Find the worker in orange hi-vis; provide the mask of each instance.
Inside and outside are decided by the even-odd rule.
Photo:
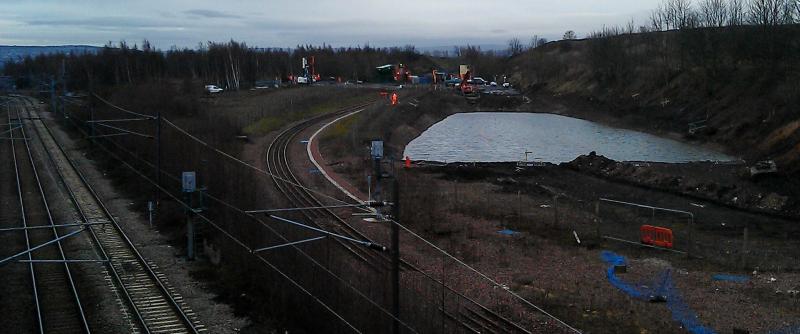
[[[393,93],[391,96],[391,104],[393,105],[397,105],[398,101],[398,97],[397,93]]]

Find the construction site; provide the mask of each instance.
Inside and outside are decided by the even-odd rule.
[[[527,47],[512,39],[503,52],[471,46],[432,52],[406,47],[341,47],[301,45],[291,49],[254,47],[238,41],[201,43],[197,48],[157,50],[146,39],[140,46],[121,42],[79,52],[41,52],[5,62],[0,72],[0,176],[0,310],[4,331],[11,333],[406,333],[800,333],[800,119],[797,114],[800,97],[796,52],[800,50],[800,4],[795,15],[788,0],[780,24],[757,21],[758,1],[748,4],[750,21],[711,21],[712,4],[724,4],[730,19],[737,2],[711,1],[695,4],[664,0],[643,28],[605,28],[578,39],[571,29],[555,42],[535,36]],[[186,15],[218,20],[240,18],[234,14],[187,10]],[[675,15],[681,7],[692,13],[684,23]]]

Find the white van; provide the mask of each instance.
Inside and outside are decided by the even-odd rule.
[[[205,91],[210,94],[219,93],[223,91],[223,89],[215,85],[206,85],[205,87]]]

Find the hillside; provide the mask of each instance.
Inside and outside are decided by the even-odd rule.
[[[800,47],[800,31],[796,25],[765,30],[758,27],[730,27],[719,29],[700,29],[597,37],[591,39],[554,42],[529,51],[514,58],[509,62],[516,82],[538,102],[565,105],[577,116],[601,120],[611,120],[619,125],[675,136],[720,146],[730,153],[751,162],[764,159],[775,159],[780,169],[792,173],[800,172],[800,114],[797,107],[800,103],[800,73],[795,57]],[[704,121],[707,126],[689,135],[690,123]]]

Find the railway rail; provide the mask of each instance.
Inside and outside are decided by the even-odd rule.
[[[61,241],[25,255],[31,279],[33,298],[36,313],[35,317],[36,331],[43,333],[71,333],[90,332],[87,320],[74,278]],[[27,248],[59,238],[61,234],[55,226],[54,220],[30,146],[30,138],[23,125],[25,121],[20,110],[22,106],[15,102],[8,110],[9,136],[20,210],[21,226]],[[54,261],[47,264],[39,261]]]
[[[136,333],[203,333],[206,329],[176,291],[166,281],[166,277],[157,271],[157,266],[145,260],[139,251],[131,241],[82,173],[75,162],[70,159],[62,146],[56,140],[49,128],[38,116],[29,99],[17,99],[19,107],[17,120],[22,123],[21,132],[27,127],[34,130],[30,135],[35,134],[44,149],[48,160],[52,164],[82,221],[79,227],[68,227],[74,230],[85,229],[90,235],[93,243],[107,269],[114,286],[125,302],[127,311],[134,319]],[[76,300],[74,310],[47,310],[45,306],[37,307],[37,312],[41,312],[40,321],[41,327],[53,325],[61,330],[47,330],[47,332],[62,332],[69,333],[90,332],[90,325],[86,323],[74,284],[64,286],[64,280],[71,281],[68,275],[57,280],[49,281],[45,285],[48,289],[72,291]],[[63,291],[59,294],[51,293],[62,300],[47,303],[54,307],[68,305],[65,301],[68,294]],[[55,318],[49,320],[52,314],[62,314],[65,319]],[[68,263],[62,261],[66,273],[69,273]],[[53,227],[50,241],[58,231]],[[20,181],[31,178],[21,174]],[[43,268],[52,264],[38,264]],[[42,293],[50,290],[35,293],[41,298]],[[40,255],[38,250],[29,254]],[[62,252],[60,259],[67,260]],[[29,145],[27,140],[21,140],[25,145]],[[37,272],[32,269],[32,276]],[[74,313],[81,313],[80,318]],[[83,318],[82,322],[74,319]],[[40,185],[38,178],[34,178]]]
[[[314,195],[315,191],[305,187],[293,173],[288,158],[288,151],[291,143],[296,141],[296,137],[306,129],[316,123],[327,118],[331,118],[366,107],[369,103],[343,109],[333,113],[322,115],[291,125],[274,138],[265,152],[265,157],[269,171],[268,174],[272,174],[275,187],[291,202],[293,207],[324,207],[314,210],[304,210],[300,211],[312,225],[323,224],[326,229],[335,231],[359,240],[372,241],[362,233],[342,219]],[[457,307],[444,307],[444,303],[439,309],[443,323],[447,322],[448,326],[441,328],[447,332],[486,333],[531,333],[528,330],[468,297],[406,261],[402,261],[401,268],[406,272],[412,272],[432,287],[440,287],[443,297],[445,292],[460,301]],[[350,244],[342,243],[343,247],[357,259],[380,274],[391,267],[389,256],[385,254]],[[437,302],[429,304],[435,311]]]
[[[271,142],[265,152],[267,166],[276,187],[294,207],[318,208],[300,211],[310,223],[319,227],[319,222],[324,221],[333,222],[332,226],[328,226],[349,237],[372,242],[372,240],[338,215],[302,184],[293,171],[287,153],[292,143],[297,143],[296,137],[310,127],[326,119],[330,119],[365,108],[375,102],[368,103],[345,108],[335,112],[310,118],[290,126],[279,133]],[[464,332],[473,333],[530,333],[529,331],[457,291],[410,263],[401,259],[401,270],[420,273],[431,283],[437,285],[467,302],[465,306],[459,309],[456,315],[440,308],[443,317],[451,321]],[[384,272],[391,268],[391,260],[388,254],[376,252],[339,241],[339,244],[360,261],[378,272]]]

